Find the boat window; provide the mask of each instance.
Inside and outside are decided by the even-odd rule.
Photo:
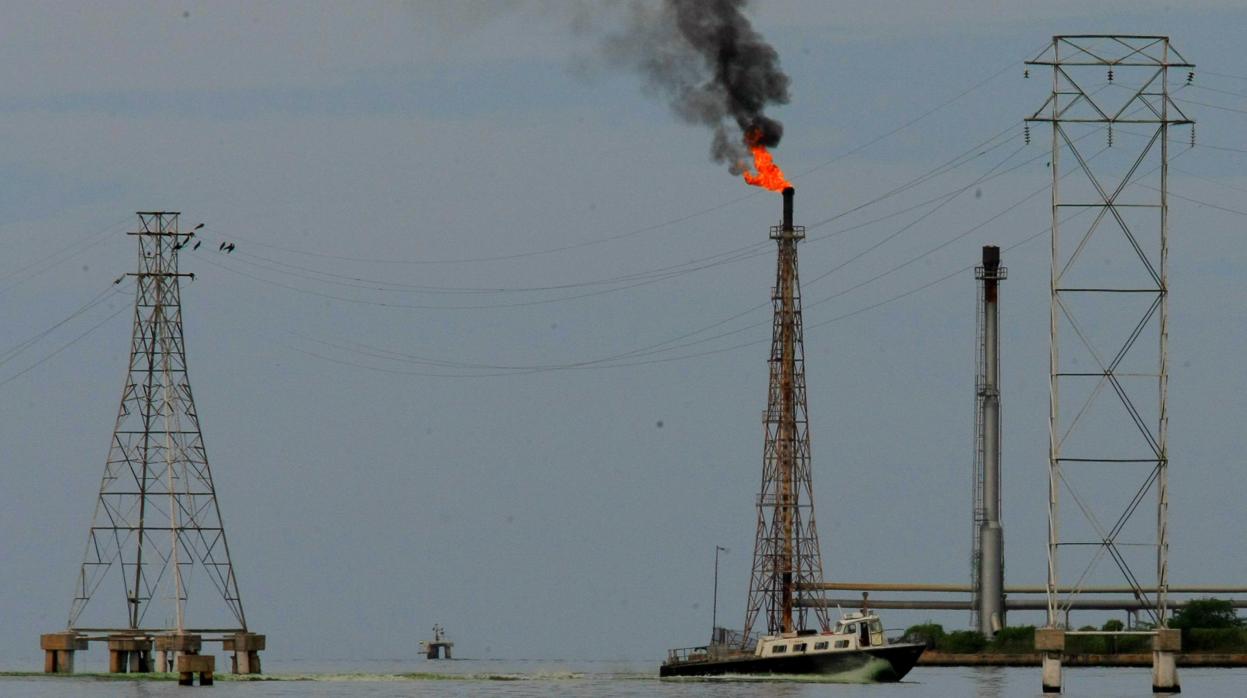
[[[839,649],[840,648],[846,648],[850,645],[848,640],[836,640],[835,643],[835,647]]]
[[[795,652],[805,652],[807,649],[807,643],[799,643],[794,645],[793,650]]]
[[[787,645],[774,645],[771,653],[785,653],[787,650]]]
[[[824,650],[828,649],[829,643],[825,641],[823,642],[816,642],[814,646],[814,650]]]
[[[844,632],[850,634],[856,633],[857,626],[854,622],[853,624],[849,624],[844,627]]]

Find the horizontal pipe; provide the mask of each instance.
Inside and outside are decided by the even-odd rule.
[[[973,605],[970,601],[926,600],[902,600],[892,599],[882,600],[870,599],[868,603],[870,608],[889,610],[971,610]],[[1068,607],[1074,610],[1144,610],[1155,606],[1136,599],[1072,599],[1061,604],[1062,608]],[[862,604],[862,598],[848,598],[846,599],[826,599],[821,602],[810,600],[799,601],[798,605],[808,607],[822,607],[859,608]],[[1047,610],[1047,599],[1005,599],[1006,610],[1030,611]],[[1235,609],[1247,608],[1247,599],[1231,599],[1226,601]],[[1166,605],[1171,608],[1183,608],[1191,601],[1170,599]]]
[[[826,582],[811,584],[804,584],[799,587],[806,590],[850,591],[880,591],[950,593],[971,593],[971,586],[964,584],[919,583],[871,583]],[[1247,586],[1209,585],[1189,585],[1185,586],[1169,586],[1168,594],[1205,594],[1216,593],[1247,594]],[[1133,594],[1135,590],[1130,587],[1107,587],[1095,586],[1081,588],[1077,593],[1094,594]],[[1005,594],[1047,594],[1046,586],[1005,586]],[[1056,591],[1062,595],[1074,593],[1074,589],[1070,587],[1059,587]],[[1143,588],[1142,593],[1155,594],[1157,589]]]

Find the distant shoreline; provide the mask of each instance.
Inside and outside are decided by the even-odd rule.
[[[928,650],[919,659],[918,666],[985,666],[1040,667],[1041,654],[1036,652],[1012,653],[987,652],[973,653],[952,653]],[[1141,653],[1101,654],[1071,653],[1063,655],[1062,664],[1068,667],[1149,667],[1153,664],[1151,652]],[[1237,668],[1247,667],[1247,653],[1194,652],[1177,654],[1177,666],[1182,667]]]

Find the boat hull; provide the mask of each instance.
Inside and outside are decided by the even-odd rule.
[[[924,644],[894,644],[885,646],[841,652],[814,653],[779,657],[759,657],[752,655],[740,655],[703,661],[667,663],[660,666],[660,677],[736,675],[816,675],[865,682],[898,682],[912,669],[925,648]]]

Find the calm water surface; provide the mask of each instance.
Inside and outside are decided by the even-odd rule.
[[[417,696],[476,697],[574,696],[587,698],[628,696],[753,698],[800,698],[820,696],[886,698],[928,696],[966,696],[977,698],[1041,696],[1038,668],[916,668],[902,684],[850,685],[779,679],[754,681],[741,679],[657,680],[655,662],[470,660],[432,661],[418,659],[407,661],[273,661],[265,664],[275,680],[243,682],[220,680],[211,689],[185,689],[169,681],[129,681],[80,675],[73,678],[33,676],[0,676],[0,697],[13,698],[61,696],[146,698],[209,695],[215,698],[289,696],[355,696],[372,698]],[[1151,697],[1149,669],[1110,669],[1078,668],[1066,670],[1066,696]],[[1184,696],[1247,696],[1247,669],[1187,669],[1179,671]],[[27,664],[10,670],[26,670],[35,665]],[[89,663],[84,670],[97,670]]]

